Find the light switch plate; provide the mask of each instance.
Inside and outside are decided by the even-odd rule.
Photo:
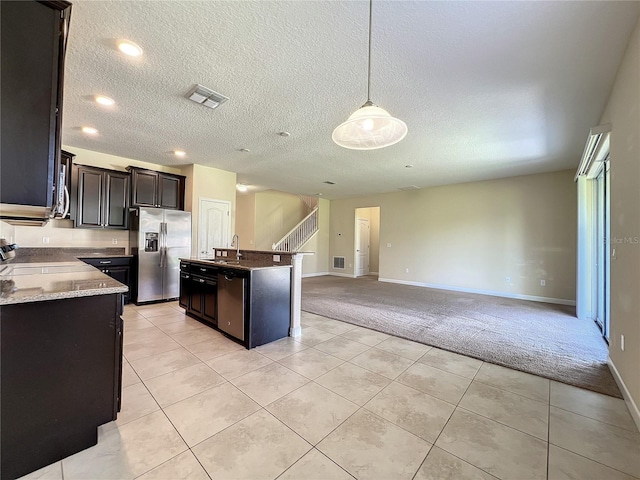
[[[222,251],[222,257],[227,257],[227,253],[229,252],[225,251]]]

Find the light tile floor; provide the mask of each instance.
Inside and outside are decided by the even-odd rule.
[[[413,479],[420,480],[511,479],[592,480],[640,478],[640,434],[629,414],[624,401],[304,312],[301,339],[288,338],[249,351],[184,314],[175,302],[151,306],[126,306],[122,409],[117,420],[99,428],[99,444],[31,474],[26,478],[77,479],[350,479]]]

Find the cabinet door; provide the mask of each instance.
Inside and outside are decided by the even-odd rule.
[[[180,178],[161,174],[159,177],[159,205],[164,208],[177,209],[181,209],[180,202]]]
[[[76,227],[95,228],[103,228],[102,206],[104,201],[104,195],[103,174],[101,170],[94,169],[87,167],[78,167],[78,203],[76,211]]]
[[[105,192],[106,190],[104,209],[104,226],[108,228],[119,229],[128,229],[128,223],[129,185],[129,175],[125,173],[115,172],[105,172]]]
[[[1,203],[48,207],[53,203],[53,185],[56,172],[56,162],[59,158],[60,136],[60,123],[62,104],[62,74],[64,67],[65,24],[68,20],[71,4],[63,2],[13,2],[1,1],[0,5],[1,33],[1,116],[2,132],[0,144],[0,199]]]
[[[203,318],[213,324],[217,324],[217,282],[206,280],[203,293]]]
[[[160,204],[157,200],[158,184],[159,176],[157,172],[132,170],[132,206],[139,206],[156,207]]]
[[[190,300],[189,304],[190,308],[190,311],[200,317],[204,316],[203,315],[203,297],[205,280],[203,278],[193,277],[192,276],[190,286]]]
[[[180,272],[180,287],[179,302],[179,306],[185,309],[185,310],[189,310],[189,290],[191,285],[190,279],[190,275],[184,272]]]

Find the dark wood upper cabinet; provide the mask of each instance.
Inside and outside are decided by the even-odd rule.
[[[134,167],[127,167],[131,174],[132,187],[131,190],[131,207],[154,207],[171,209],[184,210],[185,176],[177,175]]]
[[[29,1],[0,1],[1,35],[1,106],[0,121],[2,125],[0,167],[2,174],[0,182],[0,203],[47,208],[54,206],[54,189],[59,177],[60,163],[60,133],[62,109],[64,59],[67,40],[71,3],[62,1],[43,2]]]
[[[72,198],[72,210],[75,220],[75,227],[88,228],[128,229],[129,192],[130,178],[128,173],[86,166],[74,166],[72,183],[73,187]]]

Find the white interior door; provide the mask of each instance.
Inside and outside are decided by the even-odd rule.
[[[370,225],[368,219],[362,219],[358,218],[356,228],[356,250],[355,254],[356,260],[356,276],[363,276],[369,274],[369,262],[370,240]]]
[[[200,257],[212,257],[214,253],[214,248],[225,248],[229,247],[230,215],[230,202],[219,200],[200,198],[199,209],[198,236],[198,251]]]

